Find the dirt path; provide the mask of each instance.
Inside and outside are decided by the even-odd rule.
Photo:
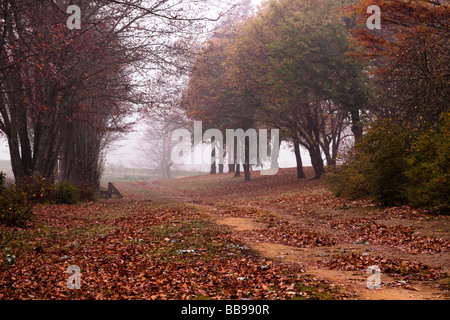
[[[206,176],[168,181],[147,183],[139,188],[146,189],[168,200],[192,206],[205,213],[218,224],[229,229],[236,238],[260,256],[270,259],[300,265],[307,275],[328,281],[355,299],[404,300],[450,299],[448,288],[450,268],[450,217],[428,215],[422,211],[409,208],[377,208],[367,201],[349,202],[334,197],[317,181],[297,180],[293,171],[283,170],[279,175],[271,177],[252,176],[252,181],[244,182],[227,175]],[[369,276],[366,272],[368,265],[379,265],[382,270],[381,279],[381,289],[367,289],[366,284]]]
[[[333,255],[333,253],[340,253],[346,251],[356,251],[357,247],[349,245],[344,245],[325,247],[300,248],[269,242],[254,242],[243,238],[246,245],[251,249],[257,252],[262,256],[271,259],[300,264],[305,273],[322,280],[327,280],[340,287],[346,292],[357,299],[384,300],[428,300],[447,299],[441,291],[429,285],[424,285],[417,283],[407,287],[387,287],[397,282],[393,278],[386,275],[382,275],[382,289],[370,289],[366,288],[366,284],[368,275],[360,272],[327,269],[321,265],[324,259]],[[219,224],[231,227],[237,234],[241,231],[252,231],[264,228],[262,223],[249,218],[232,218],[216,218],[215,221]]]

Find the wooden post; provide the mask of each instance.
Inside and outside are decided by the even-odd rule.
[[[108,187],[107,191],[100,192],[102,193],[100,194],[105,194],[105,197],[109,199],[110,198],[111,198],[114,193],[119,199],[122,199],[124,197],[121,194],[114,185],[110,182],[108,182]]]
[[[115,194],[120,199],[124,198],[123,197],[121,194],[112,183],[109,182],[108,185],[109,198],[111,198],[112,194]]]

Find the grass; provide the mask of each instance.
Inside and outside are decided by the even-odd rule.
[[[241,179],[233,179],[230,174],[218,174],[216,175],[205,175],[187,179],[176,179],[164,181],[163,184],[177,189],[183,191],[203,191],[222,188],[240,184],[242,183]],[[230,179],[223,179],[225,175]]]
[[[157,180],[163,178],[161,174],[160,170],[154,169],[146,169],[126,167],[120,165],[118,166],[106,166],[103,173],[102,180],[103,182],[112,181],[122,181],[145,180]],[[207,172],[192,171],[180,170],[171,170],[171,176],[176,178],[181,177],[187,177],[200,175],[207,174]]]
[[[81,227],[73,228],[66,230],[65,234],[61,235],[61,238],[65,241],[70,241],[81,240],[87,238],[94,238],[104,236],[116,228],[110,225],[102,224],[92,224],[90,225]]]
[[[198,260],[207,261],[215,259],[219,259],[228,258],[232,256],[238,257],[241,253],[241,246],[229,238],[229,232],[210,221],[206,219],[196,219],[168,224],[153,225],[147,228],[146,233],[148,233],[156,247],[153,252],[147,252],[148,257],[157,255],[163,256],[165,260],[176,261],[187,261]]]
[[[311,296],[308,296],[308,300],[332,300],[334,296],[333,297],[333,293],[338,293],[338,290],[330,288],[329,284],[323,283],[319,283],[315,285],[307,285],[302,281],[298,281],[295,285],[295,291],[302,293],[311,293]],[[300,297],[292,298],[295,300],[304,300],[301,294]]]

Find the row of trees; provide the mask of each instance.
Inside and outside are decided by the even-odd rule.
[[[204,45],[193,68],[183,106],[189,118],[203,121],[205,130],[211,127],[222,129],[279,128],[282,139],[293,144],[297,161],[298,178],[304,178],[300,148],[304,148],[309,152],[317,179],[325,173],[324,158],[329,166],[335,166],[343,138],[351,133],[357,142],[362,139],[364,118],[369,108],[369,80],[364,71],[364,62],[350,58],[348,54],[350,47],[349,37],[351,28],[357,27],[356,18],[343,15],[343,9],[350,5],[353,1],[331,0],[323,1],[282,0],[268,2],[254,15],[247,15],[249,10],[240,11],[241,15],[230,15],[220,29]],[[245,178],[249,179],[249,166],[244,162]]]
[[[5,0],[0,2],[0,132],[7,138],[13,172],[17,185],[22,185],[31,177],[37,174],[47,179],[53,179],[58,170],[60,180],[66,180],[78,187],[98,189],[103,161],[102,156],[105,146],[130,127],[127,116],[151,104],[150,88],[146,87],[156,70],[172,73],[177,71],[179,56],[188,53],[191,39],[204,25],[207,20],[209,2],[186,0],[167,1],[163,0],[121,0],[76,1],[82,12],[81,29],[69,30],[65,24],[69,16],[65,11],[72,1],[32,0]]]
[[[293,144],[297,160],[298,178],[304,178],[300,148],[308,150],[317,179],[325,173],[324,159],[333,173],[327,174],[337,193],[351,197],[369,197],[387,205],[409,204],[448,210],[450,188],[449,141],[449,64],[450,14],[447,0],[380,0],[375,4],[381,8],[381,29],[369,29],[366,23],[369,16],[366,9],[373,4],[371,0],[273,0],[265,3],[256,14],[229,16],[221,28],[204,44],[191,73],[190,81],[182,105],[191,119],[203,121],[205,129],[212,127],[219,129],[270,127],[279,129],[284,140]],[[339,157],[343,142],[350,132],[357,147]]]
[[[381,30],[369,30],[366,26],[368,0],[269,0],[254,14],[250,0],[245,0],[234,10],[225,15],[218,29],[202,45],[193,62],[193,51],[197,52],[197,40],[211,14],[211,4],[217,6],[224,3],[192,0],[81,0],[77,3],[82,13],[81,29],[69,30],[66,25],[68,1],[5,0],[0,2],[0,133],[7,138],[16,184],[21,185],[36,173],[50,181],[58,170],[61,179],[83,188],[98,188],[104,147],[131,126],[127,116],[136,111],[150,117],[159,136],[157,146],[165,155],[172,145],[167,136],[171,130],[186,126],[190,120],[202,120],[204,129],[224,129],[278,128],[282,139],[293,145],[297,161],[298,177],[304,178],[300,148],[308,150],[317,179],[325,173],[325,166],[334,167],[339,161],[339,152],[346,137],[351,136],[358,145],[356,152],[337,173],[339,190],[350,195],[365,194],[389,204],[410,202],[420,205],[448,206],[448,169],[449,33],[449,13],[447,0],[378,0],[382,15]],[[246,160],[243,164],[245,179],[250,180],[249,143],[246,139]],[[170,158],[165,156],[159,165],[164,170],[170,169]],[[230,165],[229,170],[240,174],[240,166]],[[187,70],[189,74],[188,84],[184,82]],[[216,164],[212,164],[211,173],[216,172]],[[153,120],[165,122],[161,126]]]

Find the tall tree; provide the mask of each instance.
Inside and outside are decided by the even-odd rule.
[[[214,128],[222,131],[225,138],[225,129],[241,129],[245,131],[253,127],[255,123],[255,100],[249,92],[237,93],[231,89],[226,77],[226,71],[224,64],[227,54],[227,48],[233,39],[239,27],[239,23],[246,19],[251,9],[251,1],[244,1],[241,5],[227,15],[211,38],[203,46],[199,53],[190,75],[189,85],[185,93],[184,106],[190,119],[202,121],[204,130]],[[250,179],[250,166],[248,161],[243,164],[246,181]],[[235,171],[235,177],[240,175],[239,163],[235,163],[229,166],[230,171]],[[212,162],[211,173],[215,173],[216,164]],[[227,150],[236,154],[236,150]],[[233,147],[237,148],[237,140]],[[248,149],[248,142],[244,148]],[[212,149],[212,156],[216,155]]]
[[[449,209],[449,160],[447,151],[449,142],[448,128],[450,88],[449,84],[450,20],[448,1],[416,0],[389,0],[377,1],[377,5],[381,8],[381,29],[370,30],[364,25],[367,18],[366,9],[370,2],[363,0],[350,13],[356,15],[358,26],[354,31],[355,55],[367,61],[370,66],[367,71],[375,82],[377,91],[374,102],[384,107],[375,113],[378,117],[370,126],[362,142],[355,151],[357,156],[337,175],[342,174],[342,181],[360,181],[356,189],[342,184],[343,190],[353,189],[352,194],[365,194],[385,205],[402,205],[407,204],[445,211]]]
[[[372,67],[369,71],[377,82],[379,91],[378,101],[383,94],[389,98],[389,104],[388,117],[419,125],[425,122],[438,123],[442,112],[448,110],[448,102],[450,97],[449,84],[449,58],[450,46],[449,42],[450,16],[448,1],[442,0],[383,0],[376,3],[382,10],[381,30],[369,30],[363,27],[354,29],[354,40],[357,45],[354,52],[356,56],[361,57],[371,63]],[[354,7],[352,13],[356,15],[360,24],[364,23],[367,16],[364,11],[370,1],[364,0]]]

